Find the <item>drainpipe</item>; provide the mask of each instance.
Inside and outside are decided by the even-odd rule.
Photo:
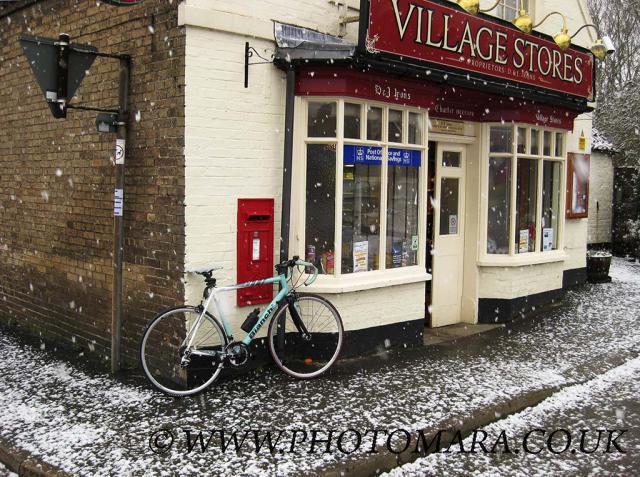
[[[289,244],[291,201],[292,177],[293,147],[294,123],[295,80],[295,69],[290,66],[286,72],[286,93],[285,126],[284,151],[282,202],[281,230],[280,257],[280,262],[284,261],[289,259]]]

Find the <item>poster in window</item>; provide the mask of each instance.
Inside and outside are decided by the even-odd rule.
[[[554,235],[554,229],[552,228],[544,228],[542,238],[543,236],[543,251],[552,251],[553,249]]]
[[[590,155],[586,154],[569,153],[568,159],[567,196],[567,207],[566,216],[571,219],[588,218],[590,163]]]
[[[355,242],[353,248],[353,269],[354,273],[364,272],[368,271],[368,241],[361,242]]]
[[[449,218],[449,235],[457,235],[458,233],[458,216],[456,215],[450,215]]]
[[[519,245],[518,249],[519,253],[528,253],[529,251],[529,231],[530,230],[526,229],[524,230],[520,230],[519,239]]]

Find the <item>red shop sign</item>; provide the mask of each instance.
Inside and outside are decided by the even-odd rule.
[[[422,80],[396,77],[381,73],[363,72],[353,69],[341,67],[301,68],[296,81],[296,94],[300,96],[343,96],[417,107],[427,109],[432,117],[478,122],[519,122],[567,130],[573,129],[577,111],[510,97],[481,92],[474,90],[438,84]]]
[[[581,97],[593,101],[594,68],[592,55],[573,48],[564,53],[554,42],[510,28],[429,0],[370,0],[370,9],[365,44],[368,51],[389,53],[398,56],[407,57],[517,82]]]

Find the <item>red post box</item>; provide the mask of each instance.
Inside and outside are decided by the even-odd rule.
[[[265,279],[273,276],[274,238],[274,199],[238,199],[237,250],[237,282],[241,283]],[[269,303],[273,298],[273,284],[237,290],[237,306],[248,306],[261,303]]]

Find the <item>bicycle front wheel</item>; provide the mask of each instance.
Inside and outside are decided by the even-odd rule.
[[[199,328],[192,330],[201,312],[194,307],[183,306],[164,311],[158,315],[149,323],[141,341],[140,356],[142,367],[147,378],[155,387],[167,394],[178,397],[196,394],[207,388],[218,376],[222,369],[222,362],[220,358],[227,344],[226,336],[217,320],[208,313],[205,314]]]
[[[343,324],[339,313],[331,303],[322,297],[309,294],[300,294],[294,303],[282,306],[271,321],[268,332],[268,342],[270,352],[277,366],[286,373],[299,379],[309,379],[317,377],[326,372],[338,359],[344,340]]]

